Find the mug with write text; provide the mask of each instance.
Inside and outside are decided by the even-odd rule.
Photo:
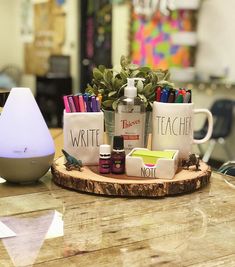
[[[66,113],[64,110],[64,115],[63,119],[64,121],[63,125],[64,145],[64,150],[74,157],[78,159],[82,160],[83,165],[97,165],[99,160],[99,146],[103,144],[104,128],[104,119],[103,112],[78,112]]]
[[[213,119],[212,115],[210,111],[206,109],[194,109],[194,103],[163,103],[154,101],[153,105],[152,124],[152,150],[156,150],[173,149],[179,150],[179,159],[187,159],[189,155],[192,151],[192,144],[200,144],[205,142],[209,140],[211,136],[213,128]],[[193,129],[194,114],[198,113],[203,113],[207,116],[208,122],[208,130],[204,138],[199,140],[193,139]]]

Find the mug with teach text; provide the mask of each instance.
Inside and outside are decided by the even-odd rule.
[[[179,150],[179,159],[188,159],[189,154],[192,152],[192,144],[201,144],[209,140],[211,136],[213,128],[213,119],[212,115],[210,111],[206,109],[194,109],[194,103],[171,103],[153,102],[152,127],[152,150],[159,150],[170,149]],[[194,129],[193,125],[194,118],[194,114],[198,113],[203,113],[207,116],[208,122],[208,129],[206,134],[204,138],[197,140],[193,138],[193,133]]]

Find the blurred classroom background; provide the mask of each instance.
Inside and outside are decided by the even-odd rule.
[[[235,100],[235,18],[233,14],[235,4],[233,0],[174,0],[168,1],[156,0],[21,0],[0,0],[0,87],[1,93],[15,86],[29,87],[33,92],[49,127],[62,127],[62,114],[63,110],[62,95],[84,91],[91,78],[93,67],[102,64],[108,67],[118,68],[121,54],[129,56],[134,63],[155,68],[170,69],[171,79],[177,86],[192,89],[193,93],[193,101],[196,108],[210,108],[218,100]],[[207,160],[216,167],[229,160],[235,160],[234,117],[234,107],[230,117],[224,112],[229,106],[222,107],[220,102],[216,110],[221,118],[216,117],[217,127],[215,138],[205,144],[199,149],[195,144],[194,149],[196,153],[200,153],[200,149],[207,153]],[[204,125],[204,117],[196,116],[195,130],[200,130]],[[223,113],[226,118],[221,120]]]

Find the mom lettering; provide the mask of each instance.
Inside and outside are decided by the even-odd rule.
[[[188,116],[184,117],[176,117],[172,116],[170,117],[160,116],[156,116],[156,121],[157,129],[156,127],[157,133],[157,134],[162,135],[172,135],[179,136],[186,135],[190,135],[192,128],[192,117]]]

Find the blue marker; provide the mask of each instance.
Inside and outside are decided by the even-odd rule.
[[[162,92],[161,97],[161,101],[159,102],[167,103],[168,102],[168,98],[169,92],[167,89],[163,89]]]
[[[87,112],[91,112],[92,111],[91,108],[89,101],[89,96],[86,92],[83,96],[84,102],[85,102],[86,110]]]

